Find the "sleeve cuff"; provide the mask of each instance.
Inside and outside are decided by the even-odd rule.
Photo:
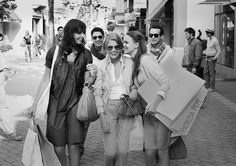
[[[162,91],[159,91],[157,94],[163,97],[164,101],[165,100],[167,95],[166,92]]]

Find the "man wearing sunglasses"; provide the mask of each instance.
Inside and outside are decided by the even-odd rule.
[[[105,53],[103,49],[104,33],[103,29],[99,27],[96,27],[92,29],[91,33],[91,37],[93,42],[91,46],[90,50],[93,56],[93,63],[96,64],[97,64],[98,61],[104,59],[105,57]]]
[[[147,47],[148,49],[148,53],[151,53],[158,62],[161,63],[161,59],[162,60],[172,54],[173,54],[173,50],[171,49],[169,45],[168,46],[164,40],[164,31],[162,27],[160,26],[151,26],[149,30],[148,39],[148,43]]]

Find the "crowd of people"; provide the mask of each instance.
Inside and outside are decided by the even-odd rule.
[[[171,135],[172,131],[158,119],[154,116],[160,103],[165,100],[170,88],[170,81],[160,64],[165,57],[174,54],[173,49],[164,41],[164,29],[160,26],[150,26],[147,37],[133,27],[126,33],[121,35],[115,32],[111,32],[106,34],[102,28],[96,27],[91,30],[91,38],[93,42],[90,47],[86,47],[86,26],[84,22],[76,19],[72,19],[63,27],[58,27],[58,33],[56,36],[56,45],[51,48],[47,51],[45,63],[45,71],[39,86],[33,103],[27,113],[30,118],[34,117],[38,102],[52,77],[49,103],[47,111],[47,122],[46,137],[53,144],[55,152],[62,166],[66,166],[66,147],[68,147],[69,158],[71,166],[79,166],[81,158],[84,152],[84,143],[86,139],[89,124],[79,120],[75,116],[86,78],[90,80],[89,84],[93,90],[93,94],[95,98],[97,110],[101,124],[104,148],[104,166],[123,166],[127,165],[129,149],[129,134],[132,129],[132,124],[134,121],[134,116],[126,116],[127,107],[122,99],[123,95],[128,95],[131,100],[138,100],[142,103],[143,111],[142,117],[144,132],[143,148],[146,166],[154,166],[158,164],[160,166],[170,166],[169,151],[169,147],[171,143]],[[206,50],[203,52],[203,42],[195,37],[195,30],[189,27],[184,30],[187,41],[184,50],[184,56],[182,66],[192,73],[206,80],[206,86],[211,92],[215,87],[215,63],[221,52],[218,41],[214,36],[214,30],[205,30],[208,37]],[[138,88],[150,78],[154,79],[161,87],[152,102],[147,104],[139,97]],[[31,61],[31,36],[27,30],[24,37],[25,47],[25,59],[27,62]],[[36,56],[40,56],[40,52],[41,40],[40,35],[36,37],[35,44]],[[51,74],[52,64],[54,53],[57,47],[59,47],[58,55]],[[202,61],[205,61],[205,65],[201,67]]]

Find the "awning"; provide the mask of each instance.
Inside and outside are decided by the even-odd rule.
[[[201,4],[202,6],[202,4],[206,5],[211,4],[215,5],[222,4],[226,4],[232,2],[229,0],[206,0],[197,4]]]
[[[137,12],[133,11],[134,12],[130,13],[131,14],[127,16],[127,19],[126,17],[124,21],[127,22],[131,22],[129,21],[133,22],[137,20],[136,19],[139,15]]]
[[[148,16],[145,20],[146,21],[152,20],[152,18],[156,15],[160,15],[160,14],[164,8],[165,5],[168,0],[162,0],[157,6]]]
[[[12,10],[8,10],[8,14],[9,12],[8,16],[5,16],[5,19],[4,17],[3,22],[19,22],[20,23],[22,21],[16,13]]]

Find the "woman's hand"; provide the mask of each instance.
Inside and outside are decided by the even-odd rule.
[[[36,106],[38,105],[34,104],[26,111],[26,116],[31,119],[32,118],[34,118],[36,109]]]
[[[136,100],[138,95],[138,93],[137,89],[133,88],[131,88],[131,92],[130,92],[129,96],[132,100]]]
[[[152,115],[156,114],[157,112],[157,108],[163,99],[160,95],[157,95],[155,99],[149,104],[146,106],[146,109],[145,114]]]
[[[107,115],[104,113],[100,113],[99,117],[100,116],[101,123],[101,127],[104,133],[110,133],[109,119]]]
[[[98,70],[97,66],[94,64],[87,64],[86,67],[87,70],[90,71],[92,77],[96,77]]]

